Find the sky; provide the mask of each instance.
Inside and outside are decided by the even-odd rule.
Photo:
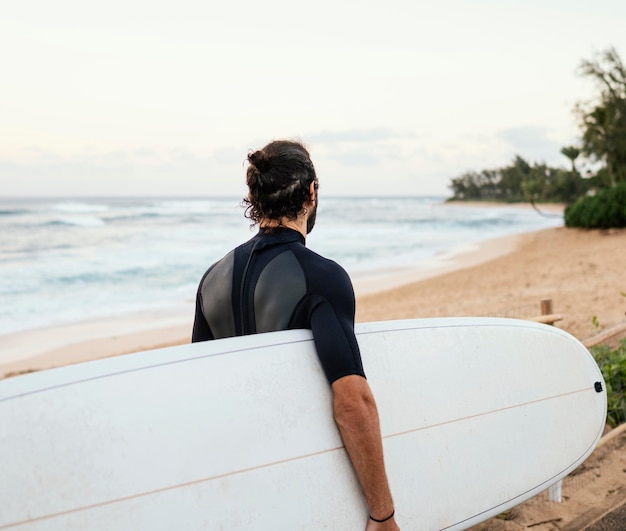
[[[449,181],[467,171],[504,166],[518,154],[528,160],[568,167],[560,148],[577,143],[580,133],[573,110],[576,102],[592,100],[596,91],[591,81],[577,74],[580,63],[613,45],[626,61],[625,0],[404,0],[317,0],[313,2],[232,0],[226,3],[208,0],[24,0],[3,3],[0,21],[0,196],[225,196],[245,194],[245,157],[275,138],[299,139],[308,146],[320,180],[320,193],[332,195],[450,195]]]

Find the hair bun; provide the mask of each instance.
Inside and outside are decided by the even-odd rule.
[[[249,154],[247,158],[250,164],[257,168],[261,173],[263,173],[269,170],[271,165],[270,161],[268,157],[265,152],[259,150]]]

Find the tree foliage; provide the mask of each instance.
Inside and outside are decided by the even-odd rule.
[[[512,163],[505,167],[477,172],[467,172],[460,176],[451,180],[450,187],[453,193],[452,200],[492,200],[508,202],[571,202],[577,197],[577,175],[561,168],[550,167],[543,163],[530,163],[517,154]]]
[[[620,424],[626,422],[626,340],[622,340],[616,349],[612,349],[606,346],[593,347],[592,353],[602,372],[606,387],[607,399],[607,422],[611,427],[615,427]]]
[[[626,227],[626,180],[614,186],[600,189],[594,195],[581,197],[574,203],[566,208],[564,218],[566,226],[596,229],[617,228]]]
[[[580,67],[580,71],[583,76],[591,78],[598,85],[599,93],[596,102],[579,103],[576,108],[582,131],[582,153],[592,160],[605,162],[609,186],[626,179],[626,70],[615,48],[611,47],[591,60],[583,60]]]

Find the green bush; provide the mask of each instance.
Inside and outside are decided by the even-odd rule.
[[[605,381],[607,396],[607,422],[611,427],[615,427],[620,424],[626,421],[626,338],[620,342],[619,346],[615,349],[605,346],[592,347],[591,352],[601,370]]]
[[[564,218],[566,227],[577,227],[593,229],[600,229],[626,227],[626,182],[622,182],[617,185],[609,188],[600,189],[595,195],[582,197],[574,203],[566,208]]]

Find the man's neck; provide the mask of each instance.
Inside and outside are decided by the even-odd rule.
[[[300,216],[294,220],[290,220],[286,218],[282,218],[281,220],[261,220],[260,224],[260,228],[276,228],[281,227],[288,228],[294,230],[298,232],[306,239],[307,232],[306,223],[306,216]]]

